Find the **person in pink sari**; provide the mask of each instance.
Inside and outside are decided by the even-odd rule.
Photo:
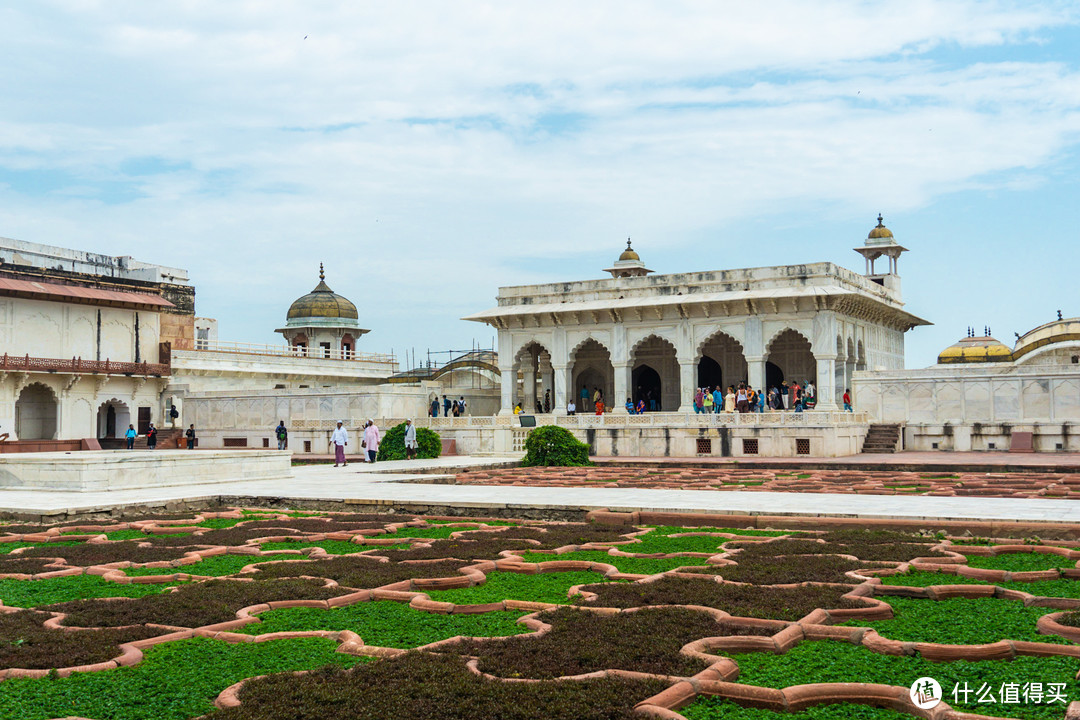
[[[367,452],[368,462],[375,463],[381,439],[381,435],[379,430],[373,420],[369,420],[363,432],[364,446]]]

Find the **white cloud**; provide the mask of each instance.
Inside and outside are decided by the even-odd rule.
[[[319,259],[332,262],[333,287],[348,295],[366,297],[373,320],[398,318],[365,340],[376,346],[450,342],[473,329],[447,320],[490,304],[496,285],[595,274],[593,257],[613,251],[626,232],[648,237],[653,253],[706,233],[719,238],[727,222],[773,214],[777,206],[910,209],[962,188],[1028,185],[1075,143],[1080,125],[1080,71],[1064,61],[1026,60],[1024,48],[1051,44],[1054,31],[1077,20],[1068,6],[969,2],[723,4],[627,2],[516,4],[415,2],[392,3],[57,2],[32,9],[0,9],[13,40],[1,48],[0,111],[0,234],[124,254],[189,268],[199,285],[200,313],[223,316],[223,332],[239,339],[266,339],[291,298],[310,289]]]

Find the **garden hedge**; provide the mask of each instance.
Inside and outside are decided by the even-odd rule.
[[[526,467],[549,466],[590,466],[594,464],[589,460],[589,446],[577,440],[567,429],[555,426],[548,425],[535,428],[528,435],[525,442],[526,454],[521,464]]]
[[[405,429],[405,423],[400,423],[387,431],[380,442],[377,457],[377,461],[402,460],[406,458],[404,441]],[[417,427],[416,434],[418,447],[417,457],[421,459],[429,459],[438,458],[441,454],[441,440],[438,434],[429,428]]]

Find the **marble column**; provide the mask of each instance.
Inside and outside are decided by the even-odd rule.
[[[696,386],[697,363],[692,360],[679,359],[680,383],[680,394],[678,412],[685,413],[691,413],[694,411],[693,402],[693,398]]]
[[[529,367],[523,370],[523,389],[522,408],[524,414],[534,414],[536,410],[536,372],[533,367]]]
[[[517,376],[514,367],[500,366],[500,415],[512,415],[515,400],[514,395],[517,383]],[[442,406],[440,403],[440,414],[442,411]]]
[[[817,368],[817,401],[816,410],[825,411],[835,411],[839,409],[836,402],[835,384],[836,362],[836,356],[815,357]]]
[[[632,367],[629,363],[613,365],[614,375],[614,396],[611,400],[610,412],[614,414],[628,414],[625,405],[626,399],[629,395],[632,384]]]
[[[563,366],[553,365],[553,372],[554,387],[553,392],[553,414],[558,415],[565,415],[567,411],[567,405],[569,401],[568,392],[573,392],[572,383],[571,368],[568,366]]]
[[[844,391],[847,386],[846,381],[846,369],[847,365],[843,356],[838,356],[835,362],[835,373],[834,396],[835,401],[842,409],[842,396]]]
[[[768,391],[765,387],[766,380],[765,357],[757,357],[747,356],[746,360],[748,368],[748,381],[751,387],[757,390],[763,390]]]

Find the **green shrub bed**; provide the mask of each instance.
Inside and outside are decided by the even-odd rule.
[[[185,573],[193,575],[212,576],[216,577],[232,575],[237,573],[246,566],[254,564],[288,560],[298,560],[301,556],[290,554],[275,554],[258,556],[233,554],[224,554],[211,556],[196,563],[173,567],[157,567],[153,568],[139,567],[133,567],[125,569],[125,575],[137,576],[167,575],[177,573]]]
[[[248,683],[241,694],[242,705],[215,713],[214,720],[338,720],[342,718],[361,720],[459,720],[469,718],[515,720],[635,720],[634,705],[664,689],[665,683],[649,680],[604,679],[575,682],[506,683],[484,679],[468,671],[463,660],[451,656],[410,653],[400,658],[362,665],[349,671],[329,670],[300,677],[274,676]]]
[[[215,529],[223,529],[230,528],[246,520],[243,518],[209,518],[197,524],[197,527]]]
[[[865,607],[865,604],[840,598],[851,588],[814,586],[794,588],[770,588],[747,585],[722,584],[705,578],[664,577],[654,582],[625,584],[615,583],[589,586],[585,589],[600,596],[596,601],[576,601],[580,603],[604,607],[626,608],[653,605],[699,605],[723,610],[735,616],[778,619],[792,621],[800,619],[816,608],[832,608]]]
[[[546,467],[559,466],[589,466],[593,464],[589,458],[589,446],[575,438],[569,430],[553,425],[539,426],[528,433],[525,443],[526,454],[520,465],[527,467],[542,466]]]
[[[229,644],[216,640],[198,638],[190,640],[166,643],[148,648],[143,661],[133,666],[95,673],[76,673],[66,678],[10,679],[0,683],[0,717],[24,720],[43,720],[74,715],[102,720],[186,720],[214,711],[213,700],[225,688],[248,677],[285,671],[310,670],[330,665],[348,667],[368,659],[335,652],[337,643],[331,639],[311,638],[254,643]]]
[[[1040,616],[1057,611],[1046,607],[1026,607],[1019,601],[994,598],[957,598],[940,600],[883,596],[879,598],[893,607],[895,618],[871,622],[853,621],[843,624],[871,627],[884,637],[900,641],[969,645],[992,643],[1001,640],[1017,640],[1063,644],[1070,643],[1060,636],[1038,634],[1035,624]]]
[[[0,614],[0,668],[16,668],[47,669],[80,665],[108,661],[121,654],[118,645],[162,634],[163,630],[138,627],[111,630],[105,629],[66,631],[45,628],[42,623],[52,616],[34,611]]]
[[[787,713],[740,706],[733,701],[714,696],[700,698],[678,711],[689,720],[911,720],[912,716],[889,709],[849,703],[843,703],[813,706],[797,713]]]
[[[305,575],[331,579],[347,587],[361,589],[371,589],[413,578],[428,578],[451,577],[459,575],[458,569],[468,564],[456,561],[416,564],[384,563],[369,557],[344,555],[332,559],[260,565],[258,574],[253,576],[260,579],[296,577]]]
[[[0,555],[10,554],[13,550],[21,548],[56,547],[70,547],[82,545],[83,541],[60,541],[48,543],[33,543],[17,541],[19,542],[0,543]]]
[[[247,606],[273,601],[307,599],[322,600],[348,593],[348,589],[324,587],[322,581],[295,579],[260,582],[248,582],[220,580],[183,585],[174,592],[146,596],[128,601],[111,601],[84,599],[43,606],[45,610],[68,613],[62,624],[79,627],[121,627],[131,625],[152,623],[194,628],[235,619],[236,611]],[[153,587],[133,584],[117,586],[121,588]]]
[[[953,702],[952,689],[964,683],[975,691],[985,682],[996,693],[1003,683],[1065,683],[1072,702],[1080,697],[1073,679],[1076,673],[1076,659],[1069,657],[1038,658],[1023,655],[1010,661],[992,661],[935,663],[917,656],[890,656],[875,653],[863,647],[840,642],[820,641],[804,641],[783,655],[768,653],[750,653],[733,656],[740,668],[739,683],[780,689],[799,684],[839,682],[874,682],[906,687],[919,677],[928,676],[937,680],[942,686],[946,701],[956,709],[985,715],[1018,716],[1033,720],[1060,720],[1066,706],[1061,704],[1029,704],[1021,706],[1004,704],[975,703],[974,692],[969,703]]]
[[[973,568],[993,569],[1013,572],[1034,571],[1068,568],[1076,568],[1076,561],[1055,554],[1033,553],[1004,553],[999,555],[985,556],[969,556],[966,564]]]
[[[350,630],[359,634],[367,645],[408,649],[456,636],[477,637],[508,636],[531,632],[526,626],[517,623],[518,619],[527,613],[516,611],[500,611],[478,614],[441,615],[414,610],[407,604],[388,601],[373,601],[327,610],[312,608],[292,608],[269,611],[258,615],[261,623],[246,625],[240,632],[256,635],[274,632],[324,630]]]
[[[683,566],[700,564],[704,562],[703,558],[689,557],[663,558],[640,558],[612,555],[604,551],[576,551],[557,555],[532,552],[523,553],[521,557],[524,562],[535,563],[570,560],[604,563],[615,566],[622,573],[650,575],[668,571]]]
[[[691,676],[707,668],[711,663],[680,655],[681,646],[699,638],[715,636],[721,631],[718,624],[708,613],[682,608],[648,608],[633,612],[604,616],[567,607],[544,613],[539,618],[552,626],[549,632],[537,637],[523,637],[497,642],[466,640],[454,646],[455,653],[480,657],[479,670],[501,677],[546,679],[587,673],[607,669],[621,669],[668,675]]]
[[[494,571],[487,574],[487,581],[483,584],[459,589],[425,591],[432,600],[455,603],[460,605],[498,602],[507,599],[553,603],[569,603],[568,591],[573,585],[604,582],[602,574],[590,571],[578,572],[562,572],[527,574]]]
[[[145,540],[148,536],[140,530],[136,529],[124,529],[105,533],[107,539],[111,541],[140,540]]]
[[[76,575],[35,580],[0,579],[0,601],[7,606],[28,608],[88,598],[140,597],[159,594],[169,588],[168,584],[122,584],[106,581],[99,576],[91,575]]]
[[[601,543],[624,542],[628,540],[624,535],[641,531],[635,526],[605,526],[588,523],[551,524],[545,528],[527,527],[516,527],[494,534],[480,530],[463,533],[462,539],[468,540],[476,538],[483,539],[494,537],[509,539],[529,539],[539,541],[543,549],[553,549],[569,545],[578,545],[590,543]]]
[[[411,527],[402,528],[395,532],[374,536],[379,539],[412,538],[418,538],[441,539],[449,538],[452,533],[468,530],[471,528],[465,528],[449,526],[447,527],[431,527],[427,528]]]
[[[1064,579],[1031,582],[1009,581],[988,581],[942,572],[914,571],[904,574],[896,574],[881,577],[883,585],[895,585],[919,587],[926,587],[934,585],[976,584],[981,585],[991,584],[1004,588],[1022,591],[1037,596],[1071,598],[1080,598],[1080,581],[1069,579]]]
[[[381,461],[406,460],[406,451],[404,441],[406,426],[404,421],[386,431],[380,442],[376,460]],[[416,427],[417,459],[431,459],[440,457],[442,448],[440,436],[434,431],[428,428]]]

